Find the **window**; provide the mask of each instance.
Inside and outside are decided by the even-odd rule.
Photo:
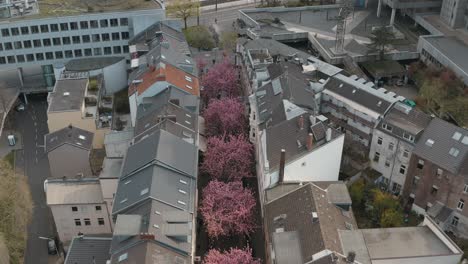
[[[14,44],[14,48],[17,49],[22,49],[22,42],[20,41],[15,41]]]
[[[458,225],[459,219],[457,216],[455,216],[452,218],[451,225],[455,227]]]
[[[129,39],[129,32],[123,32],[121,33],[122,39],[125,39],[123,40]]]
[[[27,54],[26,57],[27,61],[30,62],[34,61],[34,59],[35,59],[33,54]]]
[[[100,40],[100,35],[98,34],[93,34],[92,37],[92,41],[95,42],[99,42]]]
[[[60,23],[60,30],[63,31],[68,31],[68,23]]]
[[[449,154],[454,157],[457,157],[459,153],[459,150],[456,148],[452,147],[449,151]]]
[[[61,39],[59,38],[53,38],[52,41],[54,46],[58,46],[61,45]]]
[[[406,166],[405,165],[401,165],[400,168],[399,172],[401,172],[399,173],[404,175],[406,171]]]
[[[382,128],[384,128],[386,130],[391,132],[393,129],[393,127],[385,123],[383,125],[382,123]]]
[[[112,52],[111,47],[104,47],[104,55],[108,55],[112,54]]]
[[[27,27],[21,27],[21,34],[24,35],[28,35],[29,33],[29,28]]]
[[[80,24],[80,28],[83,29],[88,29],[89,25],[88,26],[88,21],[81,21]]]
[[[112,32],[112,40],[120,40],[120,34],[118,32],[114,32],[113,34]]]
[[[390,160],[386,159],[385,163],[385,167],[389,167],[390,165]]]
[[[59,30],[58,24],[50,24],[50,28],[51,32],[58,32]]]
[[[100,21],[100,26],[101,28],[108,27],[108,20],[107,19],[103,19],[101,20]]]
[[[24,55],[17,55],[16,58],[17,56],[17,61],[18,63],[22,63],[25,62],[25,59]]]
[[[46,47],[51,46],[51,40],[49,39],[43,39],[43,46],[45,46]]]
[[[70,37],[63,37],[62,40],[63,45],[70,45],[71,43]]]
[[[185,80],[189,82],[192,82],[192,78],[188,76],[185,76]]]
[[[73,58],[73,52],[70,50],[66,50],[65,53],[65,57],[68,58]]]
[[[468,186],[466,183],[464,186],[464,191],[462,192],[467,193],[468,193]]]
[[[78,50],[74,50],[74,53],[75,57],[82,57],[82,50],[80,49],[76,49]]]
[[[417,168],[419,169],[423,169],[424,165],[424,160],[419,159],[418,161]]]
[[[9,29],[2,29],[1,32],[3,37],[7,37],[11,35],[10,34]]]
[[[440,179],[443,173],[443,170],[439,168],[438,168],[436,172],[437,179],[438,177]]]
[[[105,33],[101,35],[103,41],[110,41],[110,35],[107,33]]]
[[[8,63],[16,63],[16,60],[14,56],[7,56],[7,59]]]
[[[41,47],[42,45],[41,40],[35,39],[37,40],[33,40],[34,47]]]
[[[80,44],[81,40],[80,41],[80,36],[72,36],[72,40],[73,44]]]
[[[375,152],[374,158],[373,161],[375,162],[379,162],[380,154],[379,152]]]
[[[433,185],[431,190],[431,194],[434,195],[436,195],[438,190],[438,187],[434,185]]]
[[[73,212],[77,212],[78,211],[78,207],[74,206],[73,205],[72,210]]]
[[[0,43],[0,51],[4,50],[3,49],[3,45],[4,44]]]
[[[31,48],[32,46],[32,44],[30,40],[27,40],[23,41],[23,47],[26,48]]]
[[[98,28],[98,21],[96,20],[91,20],[90,23],[90,27],[93,28]]]
[[[113,53],[116,54],[120,54],[121,52],[121,47],[119,46],[114,46],[113,49]]]
[[[409,156],[409,152],[406,148],[403,153],[403,157],[408,158]]]
[[[98,224],[100,225],[104,225],[105,224],[104,219],[105,218],[98,218]]]
[[[46,52],[45,55],[46,59],[49,60],[50,60],[54,59],[53,54],[52,52]]]
[[[390,151],[393,151],[394,147],[394,143],[390,142],[388,148]]]
[[[76,226],[81,226],[81,222],[80,219],[74,219],[75,225]]]
[[[110,23],[111,27],[117,27],[118,25],[118,19],[110,19]]]
[[[130,46],[127,45],[123,46],[123,51],[124,53],[128,53],[129,51],[129,47]]]
[[[88,49],[84,49],[84,56],[92,56],[92,52],[91,48],[86,48]]]
[[[31,26],[31,30],[32,34],[38,34],[39,32],[39,27],[37,26]]]
[[[383,138],[382,137],[378,137],[377,142],[378,145],[382,145],[383,141]]]
[[[87,226],[91,225],[91,222],[89,218],[85,218],[84,221],[85,225]]]
[[[97,56],[102,55],[102,49],[100,48],[94,48],[93,51],[94,55]]]
[[[49,28],[48,25],[41,25],[40,28],[41,33],[45,33],[49,32]]]
[[[464,206],[464,200],[462,199],[460,199],[457,206],[457,209],[462,210]]]
[[[398,183],[393,183],[392,187],[392,191],[395,195],[399,195],[399,194],[401,190],[401,185],[397,184]]]
[[[56,51],[55,54],[55,58],[58,59],[62,59],[63,57],[63,52],[61,51]]]
[[[460,139],[462,135],[460,132],[457,131],[453,134],[452,139],[453,139],[457,141],[460,140]]]
[[[96,211],[101,211],[102,209],[102,207],[100,206],[95,206]]]
[[[120,255],[118,259],[119,263],[120,262],[127,259],[128,258],[128,254],[127,253],[123,253],[125,254]]]
[[[18,28],[11,28],[11,32],[12,36],[18,36],[20,33]]]
[[[40,61],[44,60],[44,54],[42,53],[36,53],[36,60]]]
[[[128,24],[128,18],[120,18],[120,26],[127,26]]]
[[[0,57],[0,64],[6,64],[6,60],[5,57]]]
[[[7,42],[3,44],[5,45],[5,50],[12,50],[13,48],[13,46],[11,42]]]
[[[90,36],[88,35],[83,35],[82,38],[82,42],[85,43],[89,43],[90,41]]]
[[[70,29],[73,30],[78,30],[78,23],[76,22],[70,22]]]

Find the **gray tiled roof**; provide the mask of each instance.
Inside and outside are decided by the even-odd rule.
[[[94,134],[93,133],[70,125],[64,128],[51,133],[45,135],[45,152],[49,152],[64,144],[69,144],[81,148],[88,150],[92,150],[92,146],[93,138]]]
[[[466,170],[468,167],[468,130],[456,126],[438,118],[434,118],[429,124],[415,146],[413,153],[422,158],[427,160],[436,165],[455,174],[457,174],[463,166]],[[453,138],[455,134],[461,136],[457,140]],[[456,157],[450,154],[450,152],[457,152]],[[428,139],[433,141],[432,147],[430,143],[429,145]]]
[[[126,177],[130,174],[150,164],[155,162],[191,177],[196,178],[197,176],[197,166],[198,154],[196,146],[164,130],[159,130],[136,143],[128,148],[122,171],[122,178]]]
[[[49,95],[50,97],[48,112],[54,112],[69,111],[73,110],[76,111],[80,111],[84,98],[85,93],[88,83],[88,78],[83,78],[81,79],[67,79],[57,80],[55,84],[54,91]]]
[[[344,82],[332,76],[325,85],[325,89],[329,90],[340,95],[361,105],[379,114],[384,114],[391,105],[391,103],[379,97],[359,88],[352,85],[346,82]]]
[[[81,237],[74,237],[71,243],[65,260],[65,264],[106,264],[106,261],[110,259],[109,251],[111,243],[111,237],[92,237],[85,236]]]

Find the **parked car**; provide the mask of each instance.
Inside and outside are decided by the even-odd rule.
[[[21,103],[17,105],[15,109],[16,111],[21,112],[25,110],[25,105],[22,103]]]
[[[47,239],[48,253],[50,255],[56,255],[58,253],[57,250],[56,244],[54,240],[49,239],[48,241]]]

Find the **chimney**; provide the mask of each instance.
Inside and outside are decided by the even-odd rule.
[[[350,251],[349,253],[348,251],[348,254],[346,258],[346,261],[349,263],[354,263],[356,254],[354,251]]]
[[[311,133],[309,133],[307,137],[306,146],[308,151],[309,149],[309,152],[312,148],[313,144],[313,134]]]
[[[284,175],[285,163],[286,153],[285,149],[281,149],[280,164],[279,171],[279,175],[278,184],[282,184],[284,181]]]
[[[304,127],[304,117],[301,115],[298,119],[298,126],[300,130],[301,128],[301,131]]]
[[[326,131],[326,141],[328,142],[330,141],[332,136],[332,132],[331,128],[328,128]]]
[[[146,233],[141,233],[139,236],[141,240],[154,240],[155,238],[154,234]]]

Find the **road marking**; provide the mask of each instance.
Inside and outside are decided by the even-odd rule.
[[[34,122],[34,126],[37,126],[37,122]],[[36,130],[37,132],[37,129]]]
[[[35,161],[36,165],[38,162],[38,158],[36,156]]]

